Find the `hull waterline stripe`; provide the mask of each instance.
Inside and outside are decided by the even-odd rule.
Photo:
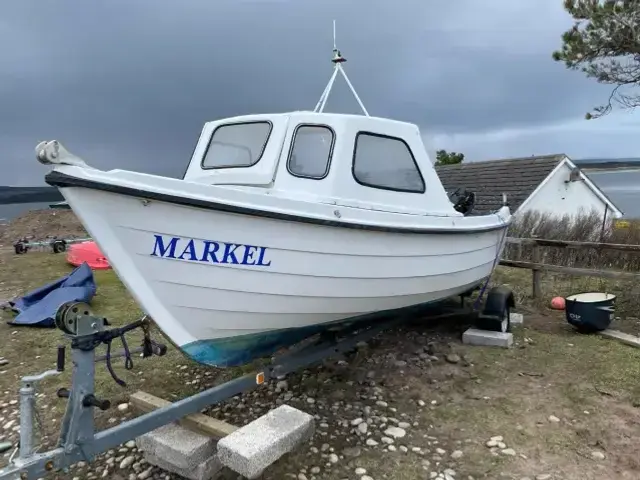
[[[501,230],[509,226],[503,223],[487,226],[464,229],[453,229],[449,228],[435,229],[431,227],[424,228],[404,227],[388,227],[380,225],[365,225],[334,220],[313,218],[292,214],[268,211],[247,207],[240,207],[213,201],[189,198],[168,194],[154,192],[76,177],[56,171],[52,171],[45,176],[45,180],[49,185],[61,188],[79,187],[174,204],[218,211],[308,224],[392,233],[433,234],[474,234]]]
[[[432,300],[411,305],[353,316],[321,324],[309,325],[301,327],[278,328],[257,333],[211,339],[198,340],[179,347],[182,352],[192,360],[203,365],[222,368],[246,365],[254,360],[272,355],[282,348],[288,348],[316,334],[331,331],[340,332],[340,329],[350,325],[356,328],[373,327],[395,318],[399,325],[411,319],[423,318],[428,321],[429,317],[451,311],[455,307],[457,311],[459,302],[453,302],[449,299]],[[468,286],[470,290],[476,282]]]

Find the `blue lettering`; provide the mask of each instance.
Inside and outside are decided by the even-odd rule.
[[[217,264],[226,264],[258,266],[269,267],[272,261],[265,259],[267,247],[203,240],[202,242],[203,250],[199,251],[200,240],[190,239],[183,239],[179,237],[172,237],[154,234],[154,245],[151,256],[210,263]],[[177,256],[178,246],[182,247],[182,240],[186,241],[181,253]],[[242,246],[243,250],[239,250]]]
[[[257,265],[262,266],[269,266],[271,265],[271,261],[270,261],[267,263],[263,263],[264,258],[266,251],[266,247],[258,247],[258,248],[260,252],[258,260]]]
[[[168,245],[165,247],[163,236],[161,235],[154,235],[155,239],[155,242],[153,250],[151,254],[153,256],[157,256],[171,258],[175,258],[175,252],[179,238],[180,237],[172,237]],[[159,251],[159,256],[157,252],[157,251]]]
[[[225,249],[223,254],[223,258],[221,263],[225,263],[240,264],[236,256],[235,257],[235,252],[241,245],[225,243]],[[228,261],[229,257],[231,260],[231,262]]]
[[[215,253],[219,250],[220,246],[217,242],[211,241],[204,241],[204,249],[203,254],[200,261],[205,262],[211,261],[213,263],[220,263]]]
[[[188,252],[189,256],[188,260],[195,261],[197,261],[197,259],[194,241],[192,238],[187,244],[184,249],[182,253],[178,258],[184,260],[184,257]]]
[[[258,247],[253,246],[249,245],[245,245],[245,249],[241,264],[244,265],[255,265],[255,260],[252,256],[257,252],[258,248]]]

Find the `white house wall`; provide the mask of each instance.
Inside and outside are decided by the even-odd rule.
[[[564,162],[559,168],[555,169],[537,191],[533,192],[532,196],[527,199],[517,211],[518,215],[528,211],[537,211],[558,216],[579,214],[581,211],[588,214],[591,210],[595,210],[602,216],[605,212],[606,204],[581,180],[565,183],[569,178],[572,169]],[[613,215],[610,210],[606,216],[610,219]]]

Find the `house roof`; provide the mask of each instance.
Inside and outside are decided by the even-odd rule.
[[[542,156],[535,156],[449,165],[435,166],[436,171],[448,195],[458,188],[467,189],[474,192],[476,197],[474,213],[479,214],[485,214],[498,210],[502,205],[502,193],[506,194],[508,203],[512,212],[517,211],[520,207],[534,192],[541,184],[561,163],[566,162],[571,169],[577,167],[564,153]],[[602,200],[617,217],[623,214],[600,189],[581,171],[580,173],[586,184],[598,198]]]
[[[458,188],[467,189],[474,192],[476,197],[474,213],[483,214],[498,210],[502,205],[502,193],[506,194],[511,211],[515,212],[549,174],[567,157],[563,154],[550,155],[477,162],[435,166],[436,171],[446,191],[450,194]]]

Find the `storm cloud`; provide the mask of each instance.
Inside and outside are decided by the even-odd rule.
[[[131,0],[75,1],[4,0],[0,6],[0,184],[41,185],[45,168],[37,164],[32,151],[38,141],[56,139],[98,168],[123,168],[180,177],[205,121],[240,114],[312,109],[331,74],[332,20],[336,19],[338,46],[348,60],[346,71],[371,114],[418,123],[430,147],[462,150],[470,160],[560,152],[576,157],[636,155],[638,143],[625,113],[595,123],[581,120],[586,111],[606,97],[607,89],[551,60],[551,52],[560,45],[560,34],[572,23],[559,0],[458,0],[451,2],[428,0],[365,1],[309,0]],[[326,107],[330,111],[357,112],[357,105],[340,79]]]

